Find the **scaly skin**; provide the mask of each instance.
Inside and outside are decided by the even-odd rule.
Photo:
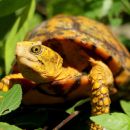
[[[2,92],[7,92],[12,86],[13,85],[18,83],[22,85],[24,93],[25,92],[29,90],[35,86],[37,85],[34,83],[34,82],[27,79],[23,77],[24,76],[20,73],[15,73],[17,74],[11,74],[4,77],[0,82],[0,90],[4,91]]]
[[[72,93],[73,96],[73,92],[70,91],[72,86],[73,86],[74,82],[72,82],[74,80],[69,80],[77,77],[81,77],[81,79],[86,78],[86,86],[83,91],[86,89],[86,96],[91,96],[92,114],[93,115],[99,115],[105,113],[109,113],[110,104],[109,91],[109,87],[111,87],[113,83],[113,78],[112,74],[110,70],[103,62],[94,60],[95,59],[89,58],[88,61],[92,66],[90,73],[88,76],[82,76],[82,74],[75,69],[71,67],[63,67],[63,60],[60,55],[51,49],[43,45],[39,42],[25,42],[17,43],[16,54],[17,61],[20,71],[23,74],[13,74],[9,76],[7,76],[1,80],[0,88],[4,91],[6,91],[11,87],[10,82],[12,86],[13,83],[20,82],[23,78],[28,79],[36,83],[37,84],[43,84],[52,81],[56,82],[60,84],[65,85],[64,83],[70,82],[69,84],[72,85],[71,87],[66,87],[64,91],[64,89],[62,90],[64,95],[65,92],[66,96],[66,100],[70,98]],[[96,124],[92,123],[90,127],[91,130],[102,130],[102,127]],[[91,94],[89,95],[87,92],[87,88],[89,88],[91,92]],[[84,83],[80,83],[79,85],[81,88]],[[81,94],[77,92],[76,92],[75,92],[77,96]],[[15,82],[11,82],[11,80],[16,80]],[[53,89],[53,84],[52,87]]]
[[[11,74],[6,76],[1,80],[0,84],[0,88],[3,92],[7,92],[12,85],[16,83],[18,82],[16,81],[20,82],[19,81],[24,79],[24,78],[21,73],[17,73],[19,74]],[[13,80],[14,80],[14,81],[13,82]]]
[[[107,66],[103,63],[99,61],[95,61],[92,59],[90,59],[91,63],[93,67],[90,72],[90,76],[92,83],[91,101],[92,111],[92,115],[98,115],[102,114],[109,113],[110,109],[110,104],[111,100],[110,102],[109,92],[109,88],[112,87],[113,83],[113,77],[111,72]],[[97,125],[94,123],[92,123],[90,127],[91,129],[92,130],[102,130],[102,127],[98,125]]]

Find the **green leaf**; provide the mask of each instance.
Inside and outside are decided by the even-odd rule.
[[[5,52],[4,47],[5,40],[7,36],[7,35],[11,28],[14,23],[14,22],[16,19],[16,18],[15,14],[11,14],[11,15],[3,17],[0,17],[0,76],[1,78],[4,74],[5,67],[4,60],[4,50]]]
[[[103,5],[101,11],[101,15],[100,13],[101,17],[108,15],[106,14],[108,14],[113,2],[113,0],[104,0],[103,3]]]
[[[117,26],[121,25],[121,24],[123,20],[120,18],[110,18],[109,21],[110,19],[110,24],[113,26]]]
[[[101,0],[100,1],[94,0],[93,0],[91,1],[86,3],[86,7],[87,7],[84,12],[85,12],[85,16],[95,19],[99,19],[103,16],[102,12],[103,6],[103,2],[105,1]]]
[[[8,33],[8,30],[9,32],[16,19],[16,15],[15,14],[11,14],[11,15],[3,17],[0,17],[0,33],[1,31],[0,36],[0,40],[3,40],[4,36]]]
[[[10,125],[6,123],[2,122],[0,122],[0,130],[23,130],[13,125]]]
[[[70,14],[77,15],[77,14],[81,15],[83,12],[84,7],[83,9],[83,7],[85,3],[84,1],[78,0],[68,0],[70,1],[62,0],[54,0],[50,1],[52,0],[48,1],[50,0],[45,0],[46,2],[46,8],[47,14],[50,18],[51,17],[54,15],[61,13],[66,14]],[[63,5],[65,6],[60,6]]]
[[[124,9],[130,16],[130,2],[127,0],[121,0],[122,3],[124,7]]]
[[[108,130],[130,130],[130,116],[129,118],[126,114],[120,113],[112,113],[110,114],[105,114],[97,116],[90,117],[90,119],[98,124],[99,124]]]
[[[19,26],[20,18],[18,18],[15,23],[9,34],[6,42],[5,43],[5,68],[6,74],[9,73],[11,67],[12,61],[14,57],[14,51],[16,39],[14,37],[16,34],[18,26]]]
[[[130,101],[126,101],[122,100],[120,102],[122,108],[126,114],[130,117]]]
[[[15,85],[7,92],[0,92],[0,98],[1,96],[0,105],[0,116],[3,115],[4,115],[11,112],[13,110],[17,109],[19,106],[21,102],[22,98],[22,90],[20,86],[20,85],[17,84]]]
[[[130,50],[130,38],[125,37],[127,36],[122,35],[118,38],[120,38],[120,40],[126,47],[127,48]]]
[[[35,0],[31,0],[30,5],[29,3],[23,11],[22,15],[19,16],[15,22],[14,25],[11,30],[9,34],[5,43],[5,68],[6,74],[8,74],[11,68],[12,63],[14,58],[15,52],[15,47],[17,42],[23,40],[27,32],[29,31],[30,27],[30,22],[33,21],[33,17],[35,9]]]
[[[23,7],[31,1],[29,0],[1,0],[0,3],[0,17],[3,16],[10,14],[14,12],[18,9]]]
[[[86,98],[88,99],[83,99],[77,102],[70,108],[65,111],[70,114],[71,114],[75,112],[75,108],[82,105],[83,104],[85,103],[90,99]]]
[[[121,2],[122,1],[117,0],[115,1],[114,1],[109,12],[109,16],[110,15],[113,17],[119,17],[121,12],[122,12],[122,6],[123,6]]]

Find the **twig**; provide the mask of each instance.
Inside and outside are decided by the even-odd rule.
[[[54,128],[52,129],[54,130],[58,130],[62,127],[72,119],[80,113],[80,111],[75,111],[75,112],[71,114],[65,119]]]

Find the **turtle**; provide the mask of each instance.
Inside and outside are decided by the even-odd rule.
[[[129,90],[130,76],[130,55],[128,51],[125,47],[113,34],[107,26],[102,23],[96,21],[86,17],[80,16],[57,15],[47,20],[42,23],[31,32],[27,35],[24,41],[18,42],[16,46],[16,67],[18,68],[18,72],[6,76],[1,80],[0,85],[0,89],[4,91],[8,91],[11,86],[16,83],[20,83],[25,85],[26,92],[24,94],[23,99],[23,103],[30,105],[31,104],[51,104],[64,103],[68,101],[75,100],[79,100],[85,98],[90,97],[91,107],[91,115],[99,115],[110,112],[110,102],[111,104],[110,94],[122,92]],[[104,129],[101,126],[91,122],[90,129],[93,130],[100,130]]]

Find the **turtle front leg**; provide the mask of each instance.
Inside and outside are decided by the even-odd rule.
[[[12,74],[8,75],[1,79],[0,84],[0,90],[5,91],[3,92],[7,92],[13,85],[14,84],[18,83],[22,85],[26,86],[26,84],[32,86],[33,86],[33,83],[30,81],[24,78],[21,73],[15,73],[17,74]]]
[[[109,113],[110,109],[110,103],[111,103],[109,95],[109,88],[113,86],[113,76],[111,71],[103,62],[99,61],[95,61],[94,59],[90,59],[90,63],[92,64],[92,68],[90,72],[90,80],[92,81],[91,98],[91,104],[92,108],[91,112],[93,116],[95,115],[106,114],[104,113]],[[101,126],[94,123],[91,123],[90,128],[90,130],[102,130],[103,128]]]
[[[16,73],[18,74],[12,74],[8,75],[1,79],[0,84],[0,90],[4,91],[4,92],[8,91],[11,86],[19,81],[19,80],[24,79],[21,73]]]

